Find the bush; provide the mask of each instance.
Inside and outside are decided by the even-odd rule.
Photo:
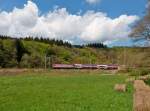
[[[130,73],[131,76],[142,76],[150,74],[150,69],[133,69]]]
[[[150,85],[150,79],[146,80],[144,82],[149,85]]]
[[[142,69],[140,72],[141,77],[142,76],[150,74],[150,69]]]
[[[131,76],[139,76],[140,75],[138,70],[136,69],[132,69],[132,71],[130,73]]]
[[[132,72],[132,69],[130,68],[124,68],[120,70],[119,69],[118,73],[128,73]]]

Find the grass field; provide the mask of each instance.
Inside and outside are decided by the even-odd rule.
[[[17,75],[9,76],[11,75],[3,76],[5,75],[0,76],[0,111],[132,111],[133,100],[132,96],[133,94],[133,90],[132,85],[128,85],[128,91],[125,93],[120,93],[113,90],[114,84],[124,82],[126,77],[124,76],[105,75],[95,74],[82,74],[78,72],[78,74],[65,74],[67,73],[60,75],[58,71],[57,74],[47,74],[49,73],[43,74],[30,73],[28,74]]]

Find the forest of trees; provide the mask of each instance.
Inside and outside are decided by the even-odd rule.
[[[72,47],[72,44],[68,42],[62,40],[58,40],[52,39],[41,37],[29,37],[21,38],[17,38],[6,36],[0,35],[0,39],[15,39],[13,40],[17,39],[21,40],[32,41],[43,42],[44,43],[54,45],[52,44],[60,46]]]
[[[48,43],[33,40],[15,39],[6,38],[2,38],[1,40],[0,38],[0,67],[3,68],[13,68],[17,67],[22,68],[44,68],[45,66],[45,57],[47,57],[47,67],[49,67],[53,63],[72,64],[76,63],[87,64],[93,63],[91,64],[114,64],[132,66],[130,67],[138,66],[140,67],[149,66],[150,62],[150,48],[148,47],[124,47],[104,48],[97,48],[94,43],[91,47],[85,46],[75,46],[69,47],[65,46],[61,46],[54,44],[52,45]]]
[[[82,53],[82,49],[84,54],[85,52],[85,56],[89,56],[89,53],[91,53],[85,50],[91,50],[87,48],[89,47],[90,48],[99,48],[97,49],[103,48],[103,49],[108,47],[106,46],[101,43],[93,43],[85,45],[78,45],[78,47],[62,40],[57,40],[45,38],[35,38],[31,37],[21,38],[14,38],[7,36],[2,36],[1,34],[0,39],[0,67],[4,68],[11,67],[43,67],[44,65],[45,60],[44,60],[46,55],[48,57],[54,56],[52,57],[56,58],[55,62],[60,63],[74,63],[81,62],[83,58],[84,63],[88,62],[88,59],[86,60],[85,61],[86,57],[77,57],[81,55],[74,56],[77,55],[72,53],[76,53],[78,54]],[[92,55],[90,55],[91,57],[92,59]]]
[[[85,45],[86,47],[97,48],[107,48],[107,45],[105,45],[102,43],[93,43]]]
[[[41,37],[31,37],[19,38],[15,38],[7,36],[0,35],[0,39],[12,39],[17,40],[15,39],[20,40],[31,41],[35,41],[44,43],[52,45],[63,46],[71,48],[71,47],[80,48],[86,47],[99,48],[107,48],[107,45],[105,45],[102,43],[92,43],[81,45],[73,45],[70,43],[66,41],[54,39],[47,38]]]

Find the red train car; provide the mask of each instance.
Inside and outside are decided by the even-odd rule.
[[[92,64],[53,64],[52,67],[54,69],[97,69],[110,70],[117,70],[118,69],[118,65],[102,65],[98,64],[100,65]]]
[[[97,65],[91,64],[74,64],[74,68],[79,69],[97,69]]]
[[[108,65],[107,68],[107,70],[117,70],[119,66],[117,65]]]
[[[98,69],[97,66],[98,65],[92,64],[84,64],[82,65],[83,69]]]

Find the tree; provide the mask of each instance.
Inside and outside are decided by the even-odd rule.
[[[6,44],[10,47],[5,47],[4,42],[3,44],[3,40],[0,40],[0,67],[4,68],[8,67],[12,67],[16,66],[17,63],[15,57],[16,59],[15,48],[13,47],[13,43],[12,45],[8,44]]]
[[[102,43],[89,43],[91,44],[87,44],[86,47],[97,48],[107,48],[107,46]]]
[[[18,66],[20,66],[20,63],[22,58],[24,54],[30,54],[30,53],[24,46],[21,40],[20,39],[16,39],[15,43],[16,49],[16,59],[18,63]]]
[[[48,49],[46,51],[46,56],[49,56],[56,55],[55,51],[51,48],[49,46]]]
[[[148,0],[147,10],[146,15],[133,26],[133,30],[130,35],[130,36],[136,38],[142,38],[143,40],[143,38],[147,40],[150,40],[150,0]]]

